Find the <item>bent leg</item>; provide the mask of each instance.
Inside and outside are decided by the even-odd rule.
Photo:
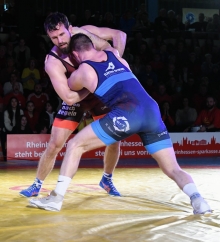
[[[78,167],[82,154],[88,151],[105,146],[105,145],[95,134],[90,124],[84,128],[71,139],[69,141],[67,147],[65,156],[63,162],[61,166],[60,175],[66,176],[72,178],[75,174],[78,168]]]
[[[107,146],[106,147],[104,157],[104,172],[108,174],[112,174],[118,162],[118,161],[120,154],[120,142],[117,142],[111,145]]]
[[[163,172],[169,177],[174,180],[184,193],[188,195],[191,201],[191,204],[194,210],[193,209],[194,214],[200,214],[211,213],[212,211],[210,207],[206,201],[202,198],[191,176],[186,172],[181,169],[177,162],[174,150],[172,147],[168,148],[162,149],[152,154],[152,156],[158,163]]]
[[[55,127],[53,126],[51,133],[51,136],[47,147],[40,159],[38,166],[36,177],[33,184],[26,189],[22,190],[19,194],[25,197],[38,196],[39,193],[44,180],[54,167],[56,157],[58,153],[61,149],[69,136],[72,132],[72,131],[67,129]]]
[[[52,129],[50,139],[47,147],[40,159],[38,166],[36,177],[40,180],[45,180],[48,174],[50,173],[54,166],[57,154],[61,150],[65,143],[68,138],[72,132],[71,130],[57,127],[54,127],[53,125]]]
[[[152,156],[157,162],[159,166],[166,175],[176,182],[178,186],[179,186],[182,190],[184,186],[189,183],[193,183],[193,180],[191,176],[186,172],[182,170],[177,162],[174,150],[171,146],[170,148],[166,148],[158,151],[153,154],[152,155]]]

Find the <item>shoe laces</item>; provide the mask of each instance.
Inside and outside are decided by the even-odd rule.
[[[115,187],[112,181],[112,178],[107,178],[108,183],[112,191],[117,192],[118,192]]]
[[[28,188],[27,187],[27,191],[30,192],[34,191],[37,187],[38,190],[40,187],[38,184],[34,183]]]

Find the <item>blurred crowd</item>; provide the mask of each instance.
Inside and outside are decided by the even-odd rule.
[[[109,12],[102,14],[98,11],[94,13],[87,9],[81,17],[74,14],[68,15],[70,23],[74,26],[93,25],[100,27],[119,29],[127,33],[127,41],[123,58],[127,60],[133,72],[137,77],[145,90],[155,99],[161,109],[161,116],[167,127],[169,132],[189,132],[195,130],[201,132],[211,132],[220,131],[220,49],[215,40],[219,39],[220,29],[220,18],[218,14],[214,14],[212,18],[207,19],[203,13],[199,14],[198,21],[194,23],[182,22],[182,16],[170,10],[161,9],[154,22],[149,21],[146,7],[143,3],[135,13],[128,9],[120,16],[116,18],[113,13]],[[16,16],[11,5],[8,10],[1,14],[1,32],[7,29],[7,39],[0,44],[0,119],[1,141],[3,149],[7,134],[49,134],[55,116],[62,102],[55,92],[49,78],[44,70],[44,60],[52,45],[44,36],[43,25],[45,17],[50,11],[44,16],[37,14],[33,34],[28,40],[17,34]],[[92,120],[88,112],[79,128]]]

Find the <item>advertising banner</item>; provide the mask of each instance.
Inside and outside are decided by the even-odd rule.
[[[211,20],[214,14],[219,14],[219,10],[217,9],[206,9],[190,8],[182,8],[182,20],[184,24],[187,21],[191,24],[195,22],[198,22],[198,17],[200,13],[204,13],[205,17],[205,21],[209,21],[210,18]]]
[[[207,157],[220,156],[220,135],[217,131],[212,133],[172,133],[170,134],[174,149],[177,157]],[[38,161],[48,144],[50,136],[49,134],[38,134],[34,135],[33,134],[29,135],[8,135],[7,140],[7,160],[34,160]],[[138,135],[134,135],[122,141],[121,142],[121,149],[120,158],[149,158],[150,156],[144,147]],[[82,158],[93,158],[97,159],[98,158],[103,159],[105,147],[90,151],[84,154]],[[57,156],[57,160],[62,160],[65,154],[67,143],[67,141],[64,146]],[[74,136],[72,135],[70,138]]]

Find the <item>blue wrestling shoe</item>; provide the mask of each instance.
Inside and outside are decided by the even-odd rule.
[[[36,196],[34,197],[38,196],[39,192],[40,192],[41,186],[42,184],[40,180],[36,178],[34,183],[29,187],[26,189],[22,190],[19,194],[24,197],[31,197]]]
[[[108,194],[112,196],[121,196],[121,195],[117,190],[114,185],[112,181],[112,176],[111,174],[109,175],[104,174],[99,184],[101,188],[102,188],[107,191]]]

